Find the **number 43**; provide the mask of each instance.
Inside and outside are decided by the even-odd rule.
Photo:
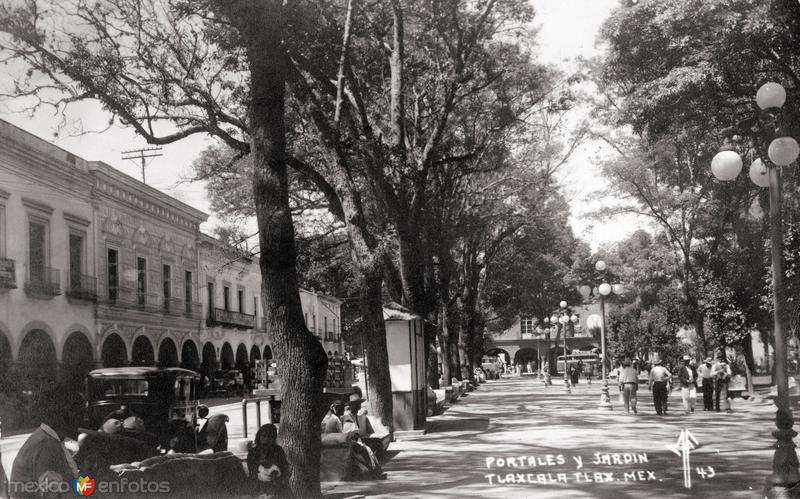
[[[714,468],[710,466],[706,467],[698,467],[696,468],[697,474],[703,478],[704,479],[708,478],[712,478],[716,475]]]

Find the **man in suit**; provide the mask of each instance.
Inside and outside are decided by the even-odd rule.
[[[678,372],[678,376],[681,387],[682,400],[685,413],[694,412],[694,409],[696,397],[696,391],[697,371],[690,363],[691,359],[688,355],[683,357],[683,365]]]

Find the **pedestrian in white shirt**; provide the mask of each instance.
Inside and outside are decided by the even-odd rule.
[[[705,412],[714,410],[714,387],[713,364],[713,359],[708,356],[697,370],[698,378],[701,384],[701,388],[703,393],[703,403]]]
[[[687,413],[694,412],[695,401],[696,397],[696,387],[697,373],[694,367],[690,365],[691,359],[688,355],[683,357],[683,365],[679,371],[678,376],[681,387],[681,391],[684,410]]]
[[[714,380],[714,407],[716,412],[720,412],[720,398],[724,401],[725,408],[728,413],[732,412],[730,402],[728,398],[728,385],[732,375],[731,367],[725,362],[724,354],[720,354],[718,362],[712,367],[712,373]]]

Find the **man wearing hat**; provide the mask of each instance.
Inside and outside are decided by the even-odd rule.
[[[720,398],[722,398],[726,408],[726,412],[732,412],[729,399],[728,398],[728,385],[732,375],[732,372],[730,367],[725,360],[725,356],[723,352],[718,355],[718,362],[713,366],[712,371],[714,382],[714,409],[716,412],[720,412]]]
[[[703,362],[703,363],[697,370],[698,378],[701,382],[701,387],[703,394],[704,411],[710,411],[714,410],[713,399],[714,401],[713,360],[711,357],[706,357]]]
[[[683,358],[683,365],[679,371],[678,376],[681,387],[681,391],[684,410],[687,413],[694,412],[694,409],[696,397],[696,389],[697,373],[695,368],[690,364],[691,359],[687,354]]]
[[[365,401],[359,393],[352,393],[349,397],[342,420],[342,431],[345,433],[356,430],[355,431],[361,432],[358,415],[361,408],[361,404]]]
[[[654,361],[654,365],[650,372],[649,381],[648,385],[652,391],[655,409],[658,415],[664,415],[667,411],[668,384],[671,379],[671,374],[662,364],[661,359]]]

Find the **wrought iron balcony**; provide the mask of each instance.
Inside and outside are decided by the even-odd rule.
[[[68,274],[69,280],[69,284],[66,292],[67,298],[88,301],[95,301],[97,298],[97,279],[91,276],[80,274]]]
[[[213,317],[208,322],[213,325],[225,325],[239,328],[252,329],[255,327],[255,317],[254,315],[217,308],[215,308]]]
[[[30,267],[29,265],[25,287],[25,292],[31,295],[50,297],[61,294],[60,281],[60,270],[49,267]]]
[[[0,288],[5,289],[17,289],[15,267],[15,260],[6,258],[0,258]]]

